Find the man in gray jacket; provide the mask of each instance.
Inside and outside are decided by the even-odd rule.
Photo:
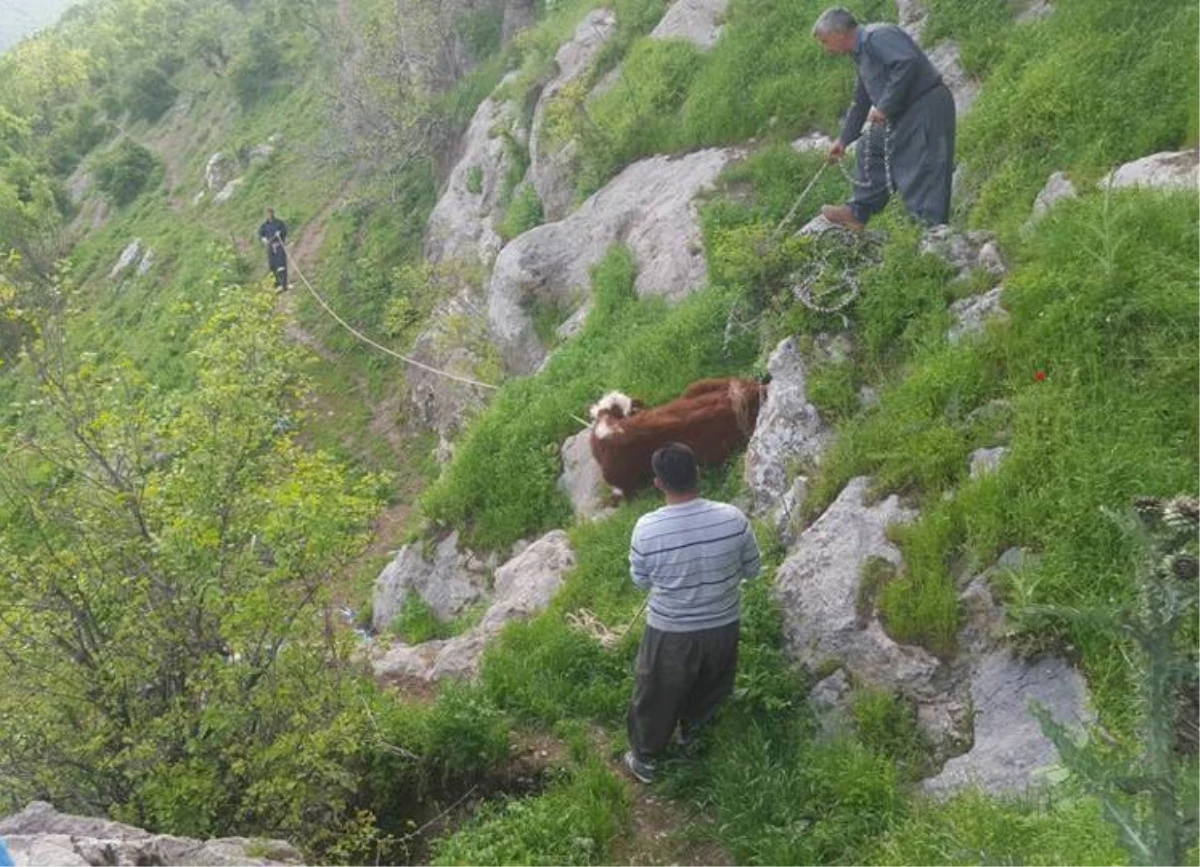
[[[747,517],[736,507],[698,497],[698,469],[691,448],[675,442],[658,449],[652,457],[654,484],[666,497],[666,505],[641,517],[632,533],[630,554],[631,578],[638,587],[649,590],[647,625],[636,664],[636,686],[626,719],[630,749],[625,756],[626,767],[642,782],[653,782],[655,772],[654,758],[665,748],[679,722],[682,741],[687,742],[708,722],[734,687],[740,619],[740,582],[758,575],[761,555]]]
[[[871,133],[858,147],[858,178],[848,205],[824,205],[821,213],[833,223],[860,231],[872,215],[883,209],[893,190],[898,191],[912,216],[928,224],[944,223],[948,220],[954,167],[955,107],[952,95],[928,57],[902,29],[892,24],[859,25],[850,12],[837,7],[826,10],[814,24],[813,33],[829,53],[851,55],[859,71],[854,100],[837,139],[828,154],[831,161],[840,160],[847,146],[860,137],[864,119],[870,123]]]

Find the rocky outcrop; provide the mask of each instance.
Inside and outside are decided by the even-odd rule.
[[[1014,794],[1048,782],[1044,772],[1059,761],[1057,752],[1029,710],[1033,701],[1047,708],[1053,717],[1078,732],[1094,719],[1083,675],[1062,658],[1050,655],[1031,660],[1018,658],[1004,644],[1004,610],[995,601],[989,586],[992,576],[1005,569],[1020,568],[1026,557],[1016,549],[1005,552],[996,566],[970,580],[960,599],[965,621],[958,640],[965,659],[960,666],[960,677],[966,684],[972,707],[972,748],[946,762],[940,773],[922,782],[925,790],[941,794],[976,785],[993,794]]]
[[[1195,192],[1200,178],[1200,149],[1159,153],[1124,164],[1101,180],[1099,184],[1101,188],[1117,189],[1139,187],[1166,190],[1190,191]]]
[[[609,513],[605,501],[608,491],[603,479],[600,467],[591,453],[590,442],[590,427],[564,441],[561,450],[563,471],[558,480],[558,487],[570,499],[575,515],[586,518],[597,518]]]
[[[605,44],[616,31],[616,17],[610,10],[601,8],[591,11],[577,27],[571,40],[561,46],[555,56],[556,73],[544,87],[535,108],[529,138],[531,164],[526,179],[533,187],[542,203],[544,216],[547,221],[557,221],[566,216],[574,199],[575,191],[573,158],[575,150],[574,142],[560,142],[553,145],[545,141],[543,126],[547,108],[563,89],[588,71]]]
[[[878,560],[897,570],[903,566],[900,552],[886,537],[888,525],[912,521],[916,515],[892,496],[870,506],[866,502],[869,480],[862,476],[851,481],[824,514],[802,533],[777,573],[774,588],[784,616],[785,648],[790,657],[813,671],[837,663],[855,686],[887,691],[916,706],[918,723],[937,760],[963,751],[969,714],[963,691],[956,687],[949,668],[923,648],[898,643],[887,634],[875,613],[871,587],[864,587],[864,573],[878,569]]]
[[[946,39],[927,52],[930,61],[942,76],[943,80],[953,95],[957,115],[960,120],[969,112],[980,92],[980,84],[968,74],[962,64],[960,50],[955,42]]]
[[[820,132],[814,132],[792,141],[789,146],[798,153],[817,153],[826,155],[834,143],[834,139]]]
[[[536,370],[545,354],[527,309],[537,300],[560,307],[579,305],[588,294],[591,269],[616,242],[630,246],[639,268],[635,286],[640,296],[659,294],[678,300],[705,283],[707,272],[695,198],[711,187],[719,173],[740,155],[740,150],[713,148],[681,156],[657,156],[629,166],[566,219],[531,229],[505,246],[496,261],[487,289],[489,329],[507,367],[518,374]]]
[[[875,557],[899,567],[901,552],[886,538],[887,527],[893,523],[906,523],[916,518],[916,513],[901,506],[896,495],[869,506],[865,500],[870,480],[862,476],[851,481],[835,501],[802,535],[777,572],[774,588],[784,616],[785,646],[790,657],[813,670],[832,660],[839,662],[856,682],[907,693],[926,690],[938,668],[938,660],[921,648],[899,645],[885,633],[876,619],[860,617],[858,597],[864,566]]]
[[[1077,197],[1077,192],[1074,185],[1064,172],[1058,171],[1053,173],[1035,199],[1030,216],[1022,228],[1022,233],[1027,236],[1046,215],[1054,205],[1061,201]]]
[[[435,370],[472,380],[479,380],[479,370],[490,357],[494,357],[482,301],[473,287],[460,281],[461,289],[439,302],[430,316],[428,325],[415,341],[409,356]],[[484,406],[492,389],[453,379],[416,366],[409,366],[406,373],[412,416],[420,425],[439,434],[443,442],[448,442],[463,428],[467,419]]]
[[[374,587],[372,614],[372,627],[377,632],[383,632],[402,611],[406,599],[412,594],[419,596],[439,619],[449,619],[461,613],[486,593],[488,581],[494,563],[458,549],[458,534],[454,531],[428,552],[420,542],[405,545],[377,577]]]
[[[222,189],[233,179],[236,169],[236,163],[232,158],[220,152],[211,155],[205,165],[204,172],[204,180],[206,189],[210,192],[215,192]]]
[[[139,260],[143,253],[142,243],[140,238],[135,238],[123,250],[114,266],[110,271],[109,278],[114,279]]]
[[[954,320],[947,333],[947,339],[950,344],[957,345],[964,339],[983,333],[988,322],[1007,320],[1008,314],[1002,306],[1003,286],[998,286],[983,294],[954,301],[949,308]]]
[[[50,803],[34,801],[20,812],[0,820],[0,837],[4,838],[16,865],[68,865],[219,865],[264,865],[305,863],[303,854],[285,841],[236,837],[202,841],[189,838],[156,834],[131,826],[104,819],[58,813]]]
[[[403,677],[432,681],[451,676],[474,676],[487,641],[497,635],[510,620],[527,618],[546,608],[560,588],[565,574],[576,562],[566,532],[555,530],[528,546],[495,571],[493,599],[478,625],[467,633],[447,640],[430,641],[416,646],[398,644],[376,651],[372,663],[375,674],[381,677]]]
[[[794,337],[780,342],[767,361],[771,380],[745,455],[744,477],[754,497],[754,511],[761,515],[774,511],[776,525],[785,525],[791,512],[803,506],[803,488],[797,490],[788,476],[788,469],[798,464],[815,465],[830,442],[831,433],[807,397],[805,364]],[[790,489],[791,496],[783,502]]]
[[[489,267],[503,244],[497,228],[503,216],[501,201],[506,176],[512,164],[511,140],[518,146],[522,146],[517,107],[510,101],[501,102],[490,96],[479,105],[461,143],[462,155],[449,176],[446,187],[429,217],[424,245],[425,257],[434,263],[450,260],[465,260]]]
[[[967,279],[974,269],[981,269],[995,277],[1002,277],[1008,270],[1001,256],[993,234],[983,230],[959,231],[946,225],[938,225],[927,230],[923,236],[919,246],[920,253],[937,256],[957,271],[960,279]]]
[[[716,43],[723,28],[722,24],[729,0],[674,0],[650,35],[651,39],[682,39],[694,44],[703,50],[711,49]]]
[[[996,472],[1009,450],[1006,446],[995,446],[997,447],[975,449],[969,456],[969,478],[974,479]]]

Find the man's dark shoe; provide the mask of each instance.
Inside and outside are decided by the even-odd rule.
[[[835,225],[857,232],[865,228],[864,224],[855,218],[852,209],[847,205],[826,205],[821,207],[821,213],[824,218]]]
[[[643,783],[648,784],[654,782],[656,769],[653,763],[640,760],[631,749],[625,753],[623,758],[625,766],[636,779]]]

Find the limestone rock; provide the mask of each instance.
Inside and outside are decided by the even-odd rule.
[[[458,290],[448,289],[449,295],[436,304],[425,329],[415,340],[409,355],[416,360],[437,370],[472,380],[479,380],[478,369],[492,351],[482,301],[473,287],[463,283]],[[412,416],[419,424],[438,433],[441,438],[448,441],[464,427],[467,420],[484,405],[491,393],[490,389],[457,380],[411,365],[406,372]]]
[[[996,246],[994,235],[990,232],[979,230],[961,232],[946,225],[938,225],[927,230],[922,238],[919,247],[921,253],[939,256],[958,272],[958,277],[964,279],[970,276],[972,269],[981,268],[996,277],[1002,276],[1007,270]]]
[[[114,279],[138,260],[142,253],[142,243],[140,238],[134,238],[124,249],[111,270],[109,275],[110,279]]]
[[[284,841],[235,837],[202,841],[189,838],[155,834],[142,829],[104,819],[59,813],[49,803],[34,801],[21,811],[0,820],[0,834],[5,840],[16,865],[98,865],[121,864],[198,865],[249,865],[300,864],[304,862],[302,853]]]
[[[788,467],[800,461],[817,462],[827,446],[832,435],[807,397],[805,364],[794,338],[787,338],[778,345],[768,360],[768,369],[772,378],[767,387],[767,397],[761,408],[745,456],[745,479],[753,494],[756,512],[761,514],[778,505],[791,484],[787,476]],[[793,503],[792,509],[803,504]]]
[[[575,559],[567,534],[561,530],[554,530],[519,551],[495,572],[493,599],[477,627],[452,639],[426,642],[415,647],[400,643],[376,652],[372,662],[376,676],[405,676],[435,681],[443,677],[473,676],[478,670],[478,665],[487,642],[511,620],[528,618],[546,608],[560,588],[565,573],[575,565]]]
[[[1058,761],[1057,750],[1045,736],[1029,710],[1030,703],[1035,701],[1047,707],[1054,718],[1077,730],[1092,719],[1086,685],[1081,674],[1060,657],[1045,657],[1032,663],[1015,658],[1008,650],[998,649],[984,657],[971,680],[970,691],[974,713],[974,746],[965,754],[949,760],[938,775],[923,781],[926,791],[945,793],[967,786],[978,785],[991,794],[1020,793],[1044,780],[1040,773]]]
[[[954,318],[954,322],[947,332],[947,339],[950,344],[957,345],[966,337],[974,336],[982,333],[989,321],[1002,321],[1008,319],[1008,314],[1001,305],[1003,286],[997,286],[986,293],[958,300],[950,305],[950,311]]]
[[[970,465],[969,474],[970,478],[974,479],[997,471],[1003,459],[1008,452],[1008,448],[1003,446],[989,448],[981,448],[972,452],[969,459]]]
[[[1104,178],[1098,186],[1116,189],[1135,187],[1141,187],[1168,190],[1197,190],[1197,182],[1200,177],[1200,148],[1186,151],[1158,153],[1124,164]]]
[[[916,42],[920,43],[922,32],[928,16],[928,11],[923,0],[898,0],[896,2],[899,26],[909,34]]]
[[[571,40],[560,47],[555,57],[557,73],[544,87],[534,111],[529,140],[531,162],[527,180],[532,184],[542,203],[546,221],[558,221],[567,214],[574,198],[575,189],[572,159],[573,149],[570,143],[563,143],[560,148],[548,147],[542,134],[543,124],[548,106],[563,88],[587,72],[603,47],[616,31],[616,19],[611,10],[602,8],[591,11],[577,27]]]
[[[512,102],[499,102],[490,96],[479,105],[461,142],[462,155],[451,172],[446,187],[429,217],[424,245],[426,259],[434,263],[450,260],[464,260],[490,267],[503,244],[497,228],[503,216],[500,200],[506,175],[512,163],[512,156],[503,131],[511,133],[517,125],[518,109]]]
[[[220,191],[216,193],[213,199],[214,203],[223,203],[229,200],[244,182],[244,178],[237,178],[230,181],[222,187]]]
[[[570,499],[575,514],[580,517],[593,518],[599,517],[611,511],[604,506],[608,487],[604,483],[600,467],[593,458],[589,444],[591,427],[564,440],[561,450],[563,471],[558,480],[558,486]]]
[[[216,191],[222,189],[232,180],[236,167],[234,160],[220,151],[211,155],[205,165],[204,172],[205,187],[210,191]]]
[[[957,116],[961,120],[969,111],[980,92],[980,85],[976,80],[969,76],[962,65],[960,51],[956,43],[949,39],[940,43],[927,53],[931,62],[942,76],[943,80],[953,95]]]
[[[152,249],[147,248],[138,265],[136,270],[137,276],[144,276],[154,264],[155,259],[155,255]]]
[[[1055,8],[1049,0],[1022,0],[1018,5],[1017,13],[1014,20],[1018,24],[1028,24],[1043,20],[1053,14]]]
[[[840,668],[832,674],[826,677],[814,686],[809,695],[809,702],[813,709],[822,733],[826,736],[831,736],[849,723],[852,686],[844,670]]]
[[[505,245],[497,259],[487,289],[487,311],[490,333],[508,369],[519,374],[535,371],[546,353],[534,330],[528,307],[535,299],[563,306],[581,303],[590,287],[590,270],[615,243],[623,242],[632,249],[639,270],[635,285],[639,296],[659,294],[678,300],[705,283],[707,274],[695,197],[710,188],[719,173],[741,154],[737,150],[712,148],[681,156],[658,156],[632,164],[564,220],[536,227]]]
[[[426,557],[419,542],[405,545],[376,579],[373,598],[372,625],[376,632],[383,632],[401,612],[407,595],[413,592],[424,600],[439,619],[449,619],[460,613],[483,596],[486,590],[489,564],[458,548],[458,533],[453,532],[435,546],[430,558]]]
[[[774,589],[783,610],[786,650],[793,659],[813,669],[830,659],[838,660],[856,680],[885,689],[918,690],[926,687],[939,666],[937,660],[921,648],[900,645],[887,636],[874,618],[863,625],[856,604],[863,566],[870,558],[880,558],[899,566],[902,555],[886,538],[886,528],[893,523],[904,523],[915,519],[915,513],[901,506],[896,495],[868,507],[865,502],[869,480],[862,476],[852,480],[823,515],[806,530],[777,572]]]
[[[650,35],[651,39],[684,39],[705,50],[711,49],[716,43],[723,29],[722,23],[728,4],[728,0],[674,0]]]
[[[1059,171],[1053,173],[1035,199],[1029,219],[1022,228],[1023,234],[1028,234],[1045,216],[1057,202],[1077,197],[1077,192],[1073,184],[1064,172]]]
[[[812,153],[827,154],[835,140],[820,132],[814,132],[791,142],[790,147],[798,153]]]

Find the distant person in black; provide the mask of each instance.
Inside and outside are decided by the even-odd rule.
[[[277,288],[281,292],[286,291],[288,287],[287,258],[284,244],[287,238],[287,226],[282,220],[276,218],[273,209],[268,207],[265,212],[266,219],[259,229],[259,235],[260,239],[267,249],[269,269],[274,276]]]

